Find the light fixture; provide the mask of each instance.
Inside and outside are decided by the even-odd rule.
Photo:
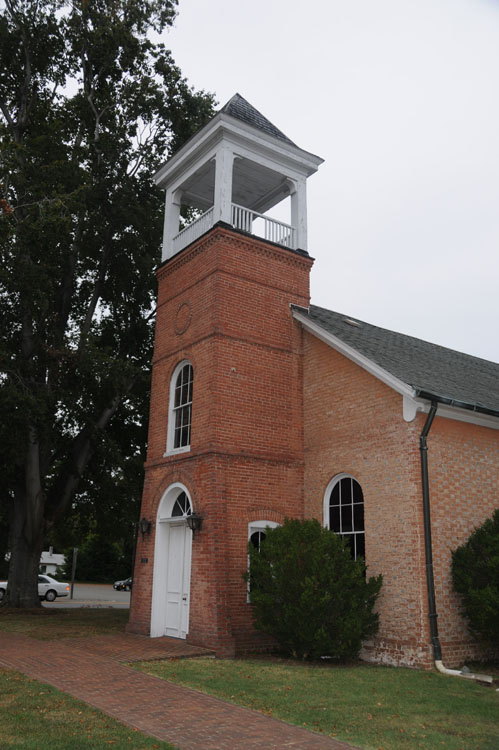
[[[144,516],[139,522],[139,527],[142,534],[142,539],[144,539],[144,536],[151,533],[151,522],[147,519]]]
[[[187,523],[188,527],[192,530],[194,537],[195,532],[201,530],[202,527],[203,517],[196,513],[193,513],[187,516]]]

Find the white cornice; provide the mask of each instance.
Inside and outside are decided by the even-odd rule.
[[[418,412],[428,413],[430,406],[430,400],[417,397],[416,390],[390,373],[354,348],[346,344],[340,339],[312,321],[296,309],[292,309],[292,314],[295,320],[299,321],[306,330],[368,372],[401,395],[403,399],[403,417],[405,421],[412,422]],[[490,415],[445,404],[438,403],[437,416],[493,429],[499,430],[499,418]]]
[[[239,147],[243,149],[248,148],[248,153],[254,154],[259,152],[264,160],[281,164],[287,164],[288,168],[299,174],[307,177],[316,172],[323,159],[292,144],[274,137],[220,111],[212,120],[187,141],[185,145],[164,164],[160,168],[154,176],[155,185],[164,187],[171,184],[180,173],[184,173],[193,162],[197,163],[211,151],[222,139],[233,144],[235,148]]]

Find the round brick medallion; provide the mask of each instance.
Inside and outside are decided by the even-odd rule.
[[[183,334],[188,328],[191,322],[192,314],[191,305],[187,302],[183,302],[178,308],[176,313],[175,320],[174,324],[175,332],[179,335]]]

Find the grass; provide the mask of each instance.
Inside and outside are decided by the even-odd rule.
[[[280,660],[217,660],[200,658],[165,662],[148,662],[133,666],[147,673],[197,689],[303,727],[350,742],[367,750],[437,750],[499,750],[499,694],[493,689],[453,677],[406,669],[359,665],[349,667],[295,664]]]
[[[368,750],[499,750],[499,692],[467,681],[432,673],[357,664],[353,666],[311,665],[276,659],[218,660],[208,659],[185,659],[173,661],[149,662],[134,666],[154,675],[206,692],[297,725],[341,739]],[[166,743],[147,738],[60,692],[10,671],[0,670],[0,748],[20,750],[97,750],[114,745],[120,748],[172,748]],[[2,607],[0,611],[0,642],[2,632],[13,632],[44,640],[53,640],[123,632],[129,612],[121,609],[60,609],[12,610]],[[499,672],[480,666],[479,670],[499,677]]]
[[[103,750],[112,747],[130,750],[173,750],[173,745],[148,737],[51,687],[39,682],[29,679],[14,671],[0,669],[0,747],[4,750],[12,749],[17,750]]]
[[[56,640],[69,638],[88,637],[102,634],[123,633],[130,612],[126,609],[96,608],[53,609],[47,608],[38,608],[27,610],[0,607],[0,632],[18,633],[41,640]]]

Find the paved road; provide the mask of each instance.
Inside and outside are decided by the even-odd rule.
[[[52,608],[61,608],[94,607],[129,608],[130,604],[130,592],[118,591],[114,590],[112,584],[86,584],[76,583],[74,586],[73,597],[72,601],[69,597],[61,597],[52,603],[43,601],[42,606]]]

